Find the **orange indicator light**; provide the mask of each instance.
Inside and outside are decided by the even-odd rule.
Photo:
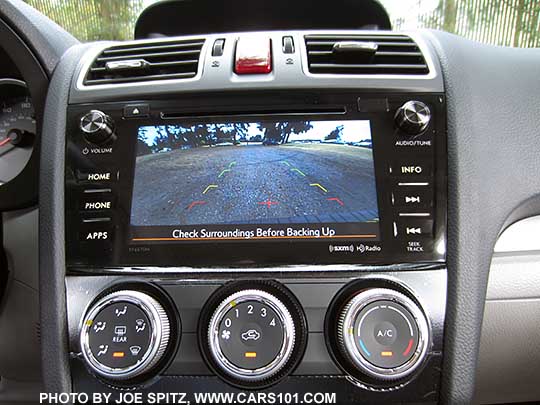
[[[245,352],[245,357],[248,358],[255,358],[257,357],[257,353],[255,352]]]
[[[114,352],[113,355],[114,358],[123,358],[125,355],[125,353],[123,352]]]
[[[382,353],[381,351],[381,356],[384,357],[391,357],[393,356],[393,352],[391,351],[383,351]]]

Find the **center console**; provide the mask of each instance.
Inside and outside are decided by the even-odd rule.
[[[438,402],[446,294],[446,110],[440,70],[423,38],[384,32],[294,32],[213,35],[95,46],[80,63],[74,77],[67,114],[65,184],[66,285],[72,380],[75,391],[122,393],[127,389],[145,393],[220,393],[263,392],[280,396],[276,403],[287,402],[284,393],[307,394],[335,395],[334,403]]]

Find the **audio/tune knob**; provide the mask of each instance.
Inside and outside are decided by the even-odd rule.
[[[406,102],[397,110],[394,118],[396,126],[405,133],[409,135],[417,135],[423,132],[428,126],[431,120],[431,112],[428,106],[424,102],[411,100]]]
[[[228,296],[221,302],[213,312],[208,325],[208,348],[213,365],[226,378],[240,385],[268,381],[277,376],[289,363],[297,342],[297,334],[302,335],[302,331],[297,331],[293,316],[283,301],[271,293],[257,289],[244,289]]]
[[[108,294],[93,305],[83,318],[81,327],[80,342],[83,357],[90,369],[98,375],[113,380],[127,380],[144,375],[151,371],[163,357],[170,341],[170,321],[164,308],[157,300],[145,293],[129,290],[124,290]]]
[[[374,288],[359,293],[346,304],[340,314],[338,329],[338,340],[339,350],[350,365],[361,373],[377,380],[390,381],[399,380],[413,373],[422,363],[426,356],[429,339],[429,328],[424,314],[414,302],[403,294],[389,289]]]
[[[116,139],[114,123],[111,117],[99,110],[91,110],[80,118],[80,129],[84,137],[89,143],[97,145],[102,145],[110,143]]]

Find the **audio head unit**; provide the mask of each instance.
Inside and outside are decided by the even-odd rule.
[[[398,94],[378,95],[320,90],[311,92],[284,92],[187,95],[177,99],[74,105],[69,106],[66,176],[66,236],[68,264],[72,266],[225,266],[246,265],[428,262],[443,261],[445,256],[446,171],[444,97],[436,94]]]

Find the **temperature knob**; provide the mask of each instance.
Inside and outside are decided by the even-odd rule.
[[[80,343],[83,357],[91,369],[96,373],[104,377],[114,380],[128,380],[148,373],[162,358],[168,346],[170,338],[170,323],[166,312],[160,303],[148,294],[136,291],[118,291],[105,296],[92,306],[83,319],[80,336]]]
[[[396,126],[405,133],[411,135],[417,135],[423,132],[429,125],[431,118],[431,112],[428,106],[424,103],[420,101],[408,101],[397,110],[394,118]]]
[[[423,313],[417,305],[405,295],[389,289],[369,289],[358,294],[347,303],[339,316],[338,337],[339,349],[352,366],[365,375],[376,379],[388,381],[401,379],[412,373],[422,362],[426,356],[429,338],[429,331],[427,322]]]
[[[89,143],[97,145],[104,145],[112,142],[116,139],[113,119],[101,111],[97,110],[91,110],[80,118],[80,129],[82,132],[84,137]]]
[[[207,305],[208,313],[201,318],[200,329],[202,336],[205,357],[216,373],[228,382],[236,386],[252,388],[269,386],[288,374],[296,365],[300,359],[307,340],[307,330],[305,317],[297,300],[289,291],[282,286],[272,282],[242,282],[224,287]]]

